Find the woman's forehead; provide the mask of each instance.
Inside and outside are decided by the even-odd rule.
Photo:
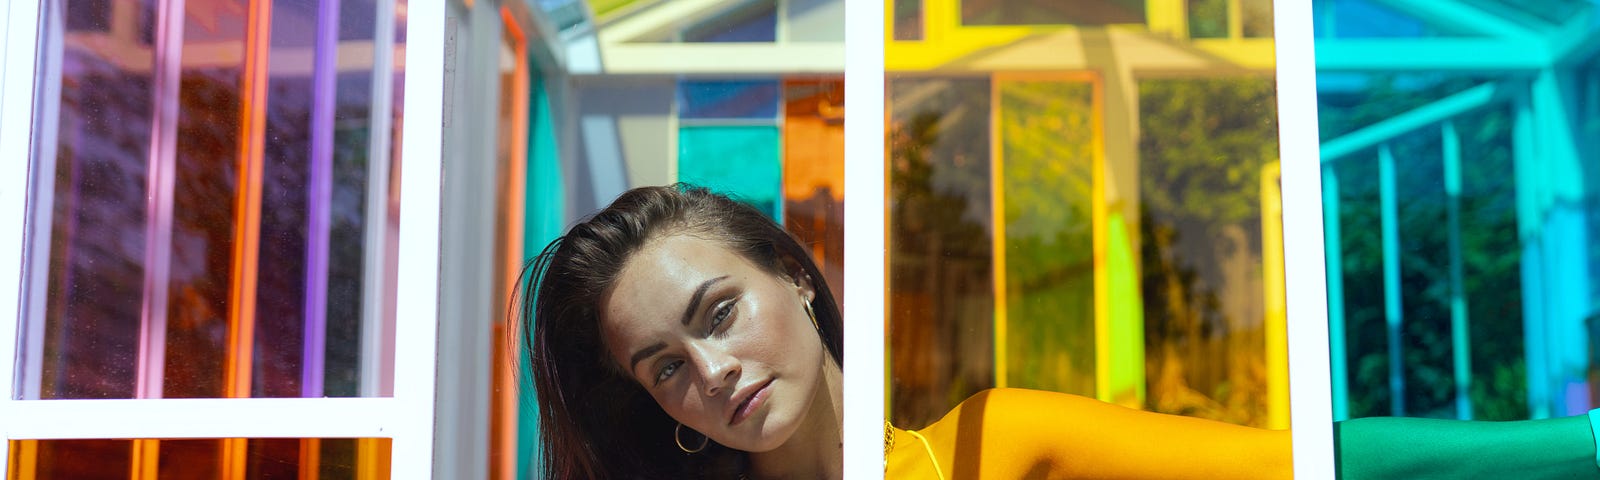
[[[720,277],[742,277],[754,271],[755,267],[735,252],[718,242],[687,235],[673,235],[648,242],[626,261],[610,291],[603,299],[604,317],[620,320],[642,317],[646,319],[676,319],[683,313],[694,293],[705,282]]]

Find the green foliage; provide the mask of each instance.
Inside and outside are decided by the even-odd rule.
[[[1095,395],[1095,364],[1093,222],[1092,216],[1095,131],[1092,83],[1083,82],[1039,81],[1017,81],[1000,84],[1000,123],[1002,150],[1006,263],[1007,349],[1010,385],[1088,395]]]
[[[1145,345],[1150,407],[1157,410],[1258,426],[1265,416],[1264,336],[1261,310],[1240,310],[1238,305],[1262,305],[1260,284],[1230,284],[1226,270],[1248,268],[1261,272],[1261,170],[1277,158],[1275,94],[1271,77],[1230,77],[1210,79],[1147,80],[1140,82],[1140,187],[1141,287],[1145,303]]]
[[[1457,117],[1456,124],[1462,143],[1463,180],[1460,207],[1462,258],[1470,334],[1472,383],[1468,389],[1475,419],[1504,420],[1527,418],[1526,383],[1523,355],[1520,278],[1520,249],[1516,232],[1513,171],[1510,147],[1510,112],[1504,108],[1492,108]],[[1451,332],[1447,213],[1449,197],[1443,189],[1442,146],[1438,129],[1424,129],[1394,141],[1399,211],[1402,321],[1402,368],[1408,416],[1455,417]],[[1386,337],[1376,153],[1371,151],[1341,160],[1333,167],[1340,183],[1341,267],[1344,276],[1347,356],[1351,366],[1349,402],[1352,417],[1391,415],[1389,342]],[[1363,78],[1368,87],[1358,92],[1325,92],[1319,96],[1321,124],[1336,137],[1479,84],[1472,77],[1372,76]]]

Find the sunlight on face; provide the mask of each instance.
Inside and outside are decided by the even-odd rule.
[[[750,452],[768,451],[781,445],[800,427],[818,394],[826,353],[803,306],[815,296],[809,282],[797,282],[754,264],[718,242],[680,233],[649,241],[628,260],[602,304],[601,330],[610,357],[648,391],[665,412],[676,420],[726,446]]]

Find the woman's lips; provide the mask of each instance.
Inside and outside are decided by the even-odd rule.
[[[773,381],[769,379],[765,382],[754,387],[756,390],[752,393],[747,394],[744,399],[736,408],[730,419],[729,425],[735,425],[745,420],[764,404],[770,392],[770,386]]]

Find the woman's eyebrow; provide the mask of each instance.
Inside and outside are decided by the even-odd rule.
[[[658,342],[658,343],[652,345],[641,349],[632,354],[629,371],[633,371],[637,369],[637,364],[642,360],[660,351],[666,347],[665,343]]]
[[[681,319],[682,325],[688,325],[691,321],[694,314],[699,308],[699,306],[704,296],[711,286],[729,277],[725,275],[705,281],[697,288],[690,301]]]

